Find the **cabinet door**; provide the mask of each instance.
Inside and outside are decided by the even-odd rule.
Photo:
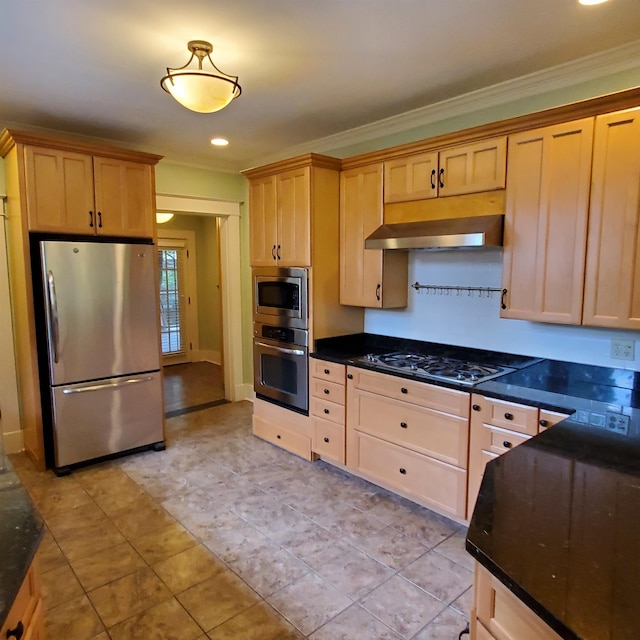
[[[588,325],[635,329],[640,329],[640,240],[639,229],[640,207],[640,108],[597,117],[594,144],[593,171],[585,284],[583,323]]]
[[[276,176],[269,176],[265,178],[252,180],[250,186],[250,257],[252,266],[271,266],[276,265],[277,229],[276,206]]]
[[[507,308],[500,311],[502,317],[578,325],[581,321],[593,126],[593,118],[582,120],[513,135],[509,139],[509,152],[503,262],[503,287],[507,292],[504,298]]]
[[[26,146],[25,151],[25,172],[27,189],[26,204],[30,231],[37,231],[90,234],[95,232],[93,177],[92,156],[54,149]]]
[[[406,307],[408,288],[407,252],[364,249],[365,238],[381,225],[383,220],[382,183],[382,164],[377,164],[341,172],[340,183],[340,304],[378,308]]]
[[[506,153],[507,141],[506,136],[474,144],[456,147],[440,152],[438,178],[439,196],[457,195],[502,189],[505,187],[506,162]]]
[[[391,160],[384,163],[384,203],[390,203],[435,198],[437,194],[437,180],[438,156],[437,152],[431,152]]]
[[[102,157],[94,157],[94,174],[97,217],[97,232],[102,235],[142,237],[153,237],[155,211],[154,206],[154,189],[153,170],[150,165]]]
[[[276,250],[278,266],[293,266],[300,267],[311,266],[311,255],[310,170],[309,166],[277,175],[277,245]]]

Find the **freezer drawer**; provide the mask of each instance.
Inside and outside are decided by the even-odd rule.
[[[163,415],[162,378],[159,371],[144,374],[105,379],[95,382],[62,386],[52,388],[53,414],[53,429],[56,469],[77,463],[147,445],[163,440]]]

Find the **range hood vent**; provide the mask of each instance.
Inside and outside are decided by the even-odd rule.
[[[503,243],[503,233],[504,215],[500,214],[440,219],[427,221],[387,224],[383,225],[365,239],[365,249],[419,249],[436,250],[491,247],[501,247]]]

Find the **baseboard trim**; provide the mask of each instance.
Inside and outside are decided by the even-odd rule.
[[[253,402],[255,399],[255,395],[253,385],[244,383],[236,386],[235,391],[235,401],[247,400]]]
[[[220,351],[210,350],[199,350],[192,352],[192,361],[205,361],[210,362],[217,365],[221,365],[222,360]]]
[[[18,453],[24,451],[24,443],[23,434],[21,430],[9,432],[2,434],[2,440],[4,445],[5,453],[10,454]]]

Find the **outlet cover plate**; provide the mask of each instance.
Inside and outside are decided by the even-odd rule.
[[[611,341],[611,359],[634,361],[635,359],[635,341],[631,339],[615,338]]]

